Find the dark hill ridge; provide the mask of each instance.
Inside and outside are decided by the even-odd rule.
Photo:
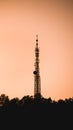
[[[67,129],[69,130],[73,129],[73,98],[71,98],[63,100],[54,101],[50,98],[46,98],[48,99],[41,97],[34,98],[31,96],[25,96],[21,99],[19,100],[18,98],[14,98],[10,100],[9,99],[5,94],[2,94],[0,97],[0,127],[2,127],[2,130],[7,129],[11,129],[15,130],[19,129],[21,130],[26,128],[26,130],[29,129],[36,129],[43,130],[41,129],[56,130],[63,130]]]

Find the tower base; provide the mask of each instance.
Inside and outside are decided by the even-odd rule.
[[[40,99],[41,98],[41,94],[39,93],[38,93],[34,95],[34,98]]]

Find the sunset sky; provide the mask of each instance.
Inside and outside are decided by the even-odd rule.
[[[13,98],[16,97],[21,98],[26,95],[28,95],[33,96],[34,88],[34,74],[33,76],[35,57],[35,51],[34,53],[35,48],[36,38],[36,34],[38,34],[40,53],[40,66],[41,86],[41,90],[42,96],[46,98],[50,97],[55,100],[69,98],[69,97],[73,97],[73,1],[71,0],[0,0],[0,94],[4,93],[5,94],[9,96],[9,98]]]

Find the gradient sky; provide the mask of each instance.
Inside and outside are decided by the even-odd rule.
[[[12,98],[16,97],[21,98],[25,95],[33,95],[34,87],[34,79],[33,72],[34,68],[35,56],[34,52],[35,46],[36,35],[37,33],[39,38],[40,58],[40,68],[41,84],[41,88],[42,96],[46,98],[50,97],[55,100],[73,97],[73,1],[71,0],[17,0],[0,0],[0,94],[4,93],[10,97],[8,98]]]

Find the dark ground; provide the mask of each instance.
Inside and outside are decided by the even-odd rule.
[[[51,130],[73,130],[73,98],[66,99],[64,100],[52,101],[52,99],[50,98],[47,99],[43,98],[34,98],[31,96],[24,96],[20,101],[18,98],[14,98],[10,100],[9,100],[8,96],[2,95],[0,97],[0,126],[1,130],[18,130],[16,129],[25,130],[37,130],[43,130],[41,129],[48,130],[46,129]]]

